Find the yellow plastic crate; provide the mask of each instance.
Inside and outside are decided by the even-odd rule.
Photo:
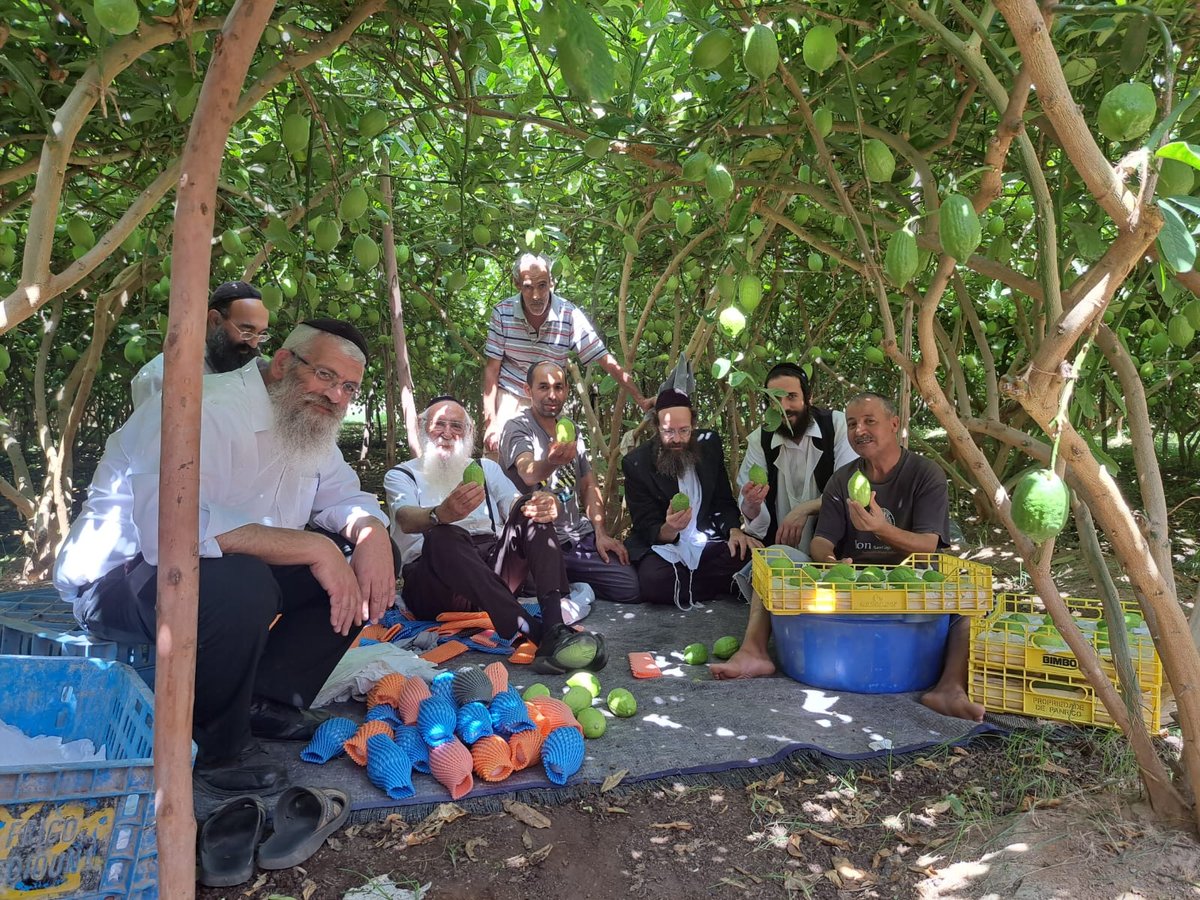
[[[990,567],[943,553],[913,553],[902,563],[915,570],[934,569],[946,575],[946,580],[938,583],[921,582],[898,585],[870,584],[839,587],[819,583],[790,558],[783,549],[767,547],[753,550],[752,582],[766,609],[775,615],[826,613],[886,614],[891,613],[955,613],[968,616],[983,616],[991,610],[993,602],[992,575]],[[829,563],[811,563],[814,569],[824,572],[836,565]],[[853,565],[857,571],[869,568],[870,564]]]
[[[1051,621],[1036,595],[1004,593],[997,595],[995,608],[989,615],[971,621],[969,663],[969,695],[990,710],[1021,713],[1048,719],[1112,728],[1116,726],[1086,678],[1080,674],[1078,660],[1069,649],[1045,649],[1032,644],[1030,638],[1040,623]],[[1149,635],[1137,630],[1129,635],[1130,654],[1138,680],[1143,719],[1149,732],[1158,732],[1161,722],[1162,666]],[[1102,670],[1115,683],[1119,682],[1108,646],[1098,646],[1096,625],[1102,618],[1102,602],[1094,599],[1064,598],[1078,626],[1100,657]],[[1000,623],[1013,613],[1029,617],[1024,633]],[[1123,600],[1122,605],[1127,612],[1138,613],[1137,603]]]

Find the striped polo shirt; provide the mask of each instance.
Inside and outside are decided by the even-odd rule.
[[[547,360],[565,367],[570,349],[574,350],[581,365],[585,366],[602,358],[607,354],[607,349],[591,323],[573,303],[553,293],[547,317],[540,328],[534,329],[526,319],[519,293],[502,301],[494,309],[490,320],[488,337],[484,350],[486,357],[501,360],[499,388],[518,397],[524,396],[526,375],[530,365],[536,361]]]

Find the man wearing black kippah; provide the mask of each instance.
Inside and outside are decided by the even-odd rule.
[[[248,282],[234,281],[221,284],[211,295],[208,306],[203,373],[208,374],[231,371],[240,368],[252,359],[259,359],[261,369],[268,364],[260,355],[270,336],[268,332],[269,314],[261,299],[262,293]],[[135,409],[162,389],[164,357],[160,353],[141,368],[131,381],[131,392]]]
[[[193,737],[199,747],[195,774],[202,787],[217,793],[272,793],[286,786],[286,771],[264,760],[252,736],[285,740],[308,740],[322,717],[306,710],[367,619],[376,620],[394,600],[397,564],[378,499],[363,490],[335,443],[340,423],[361,386],[369,345],[354,325],[330,319],[312,319],[296,327],[264,371],[254,364],[204,378],[199,465],[200,477],[198,638]],[[103,640],[134,644],[155,642],[161,403],[146,403],[108,440],[84,506],[55,562],[54,584],[86,630]]]
[[[637,566],[641,602],[672,603],[684,610],[696,602],[706,602],[730,591],[732,579],[749,557],[750,550],[762,544],[741,530],[742,517],[731,489],[720,438],[714,431],[694,429],[692,403],[687,394],[668,388],[659,394],[655,404],[657,434],[623,458],[625,497],[632,521],[626,545],[631,562]]]

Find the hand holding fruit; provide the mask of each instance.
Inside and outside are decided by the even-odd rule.
[[[872,491],[870,498],[870,506],[865,506],[852,498],[848,502],[848,508],[851,521],[855,528],[860,531],[878,534],[880,530],[886,527],[888,523],[879,506],[875,502],[875,492]]]
[[[556,498],[551,494],[543,491],[539,491],[532,494],[522,507],[523,515],[537,523],[553,523],[558,515],[558,507]]]
[[[687,527],[691,520],[692,516],[692,509],[688,506],[680,510],[669,512],[666,516],[664,525],[671,533],[667,540],[673,540]]]
[[[573,442],[568,443],[556,441],[550,444],[546,459],[556,467],[571,464],[577,455],[577,445]]]
[[[742,498],[741,509],[743,516],[746,520],[752,520],[760,514],[762,504],[765,500],[769,491],[768,485],[749,481],[742,488],[740,493]]]
[[[437,508],[438,519],[444,523],[451,523],[459,521],[468,515],[485,501],[485,491],[482,485],[472,482],[464,482],[452,490]]]

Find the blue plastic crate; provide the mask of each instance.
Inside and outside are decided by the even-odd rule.
[[[99,640],[87,634],[76,621],[72,610],[52,587],[0,595],[0,654],[27,656],[66,656],[119,661],[133,667],[152,689],[154,681],[155,649],[152,644],[128,645]]]
[[[153,737],[153,695],[132,669],[123,663],[85,658],[0,656],[0,683],[8,686],[0,695],[0,719],[30,735],[49,734],[70,741],[86,738],[107,749],[107,761],[19,767],[0,765],[0,897],[74,898],[81,900],[158,897],[157,852],[154,822]]]

